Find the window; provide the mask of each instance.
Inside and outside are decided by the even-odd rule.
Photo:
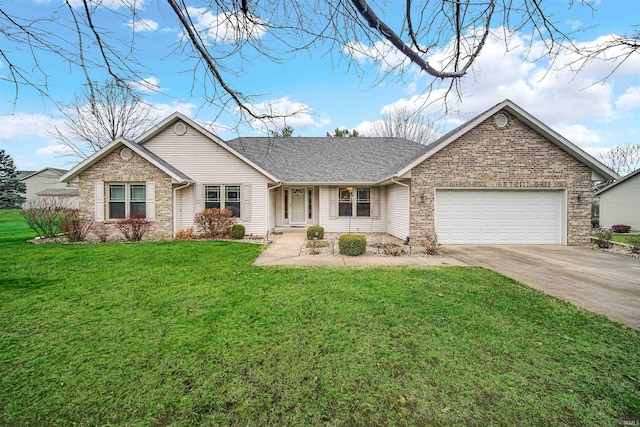
[[[232,211],[235,217],[240,217],[240,185],[230,185],[225,187],[225,208]]]
[[[355,188],[349,187],[347,188],[338,188],[339,195],[338,208],[340,218],[341,217],[352,217],[355,210],[355,216],[360,217],[371,217],[371,188]]]
[[[310,189],[308,191],[308,219],[312,219],[312,201],[313,191],[314,190]]]
[[[363,216],[368,217],[371,213],[371,209],[370,188],[357,188],[356,207],[356,216]]]
[[[288,191],[286,188],[284,191],[284,218],[287,219],[288,219]]]
[[[220,205],[221,200],[220,185],[206,185],[205,188],[205,209],[216,208],[221,208],[221,203]]]
[[[352,194],[353,188],[339,188],[339,216],[352,216]]]
[[[204,200],[204,209],[217,208],[225,208],[231,211],[235,217],[241,217],[241,204],[240,185],[205,185],[204,188],[205,195]]]
[[[134,215],[144,217],[146,217],[146,184],[110,184],[108,195],[108,219],[119,219]]]

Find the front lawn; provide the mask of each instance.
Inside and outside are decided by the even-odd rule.
[[[253,244],[199,241],[96,245],[26,244],[29,233],[0,213],[0,425],[296,425],[620,425],[623,420],[640,420],[640,333],[542,294],[486,269],[457,267],[428,269],[388,268],[364,269],[334,268],[258,268],[250,265],[262,248]]]

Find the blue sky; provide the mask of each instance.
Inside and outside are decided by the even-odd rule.
[[[502,29],[495,28],[473,70],[461,81],[462,97],[448,97],[448,115],[443,115],[444,104],[437,100],[441,90],[437,86],[430,96],[423,92],[433,80],[409,64],[402,76],[393,73],[381,83],[377,77],[388,69],[377,59],[372,46],[360,45],[351,58],[359,65],[349,67],[348,54],[337,51],[325,56],[326,48],[316,46],[278,64],[249,51],[243,60],[232,56],[226,63],[236,74],[225,74],[230,83],[245,94],[257,95],[251,101],[258,110],[267,106],[278,112],[305,111],[286,120],[295,130],[294,135],[321,136],[337,127],[358,128],[364,136],[383,111],[398,105],[414,108],[418,105],[428,105],[425,111],[437,118],[444,132],[508,97],[594,156],[617,144],[640,143],[640,55],[636,54],[619,67],[613,75],[603,81],[617,64],[605,61],[592,61],[575,73],[575,56],[563,51],[551,68],[547,59],[533,61],[540,44],[535,40],[527,56],[524,49],[528,44],[527,34],[511,33],[508,37],[509,52],[505,53]],[[136,49],[142,64],[140,76],[155,87],[155,91],[144,90],[144,96],[158,120],[178,110],[212,128],[222,139],[265,134],[263,127],[250,123],[236,127],[237,117],[231,112],[220,113],[220,106],[205,104],[201,74],[175,52],[180,35],[177,21],[162,2],[143,1],[136,22],[118,13],[121,0],[106,0],[102,3],[115,12],[102,14],[100,25],[110,28],[114,35],[125,38],[131,37],[132,25],[136,25]],[[81,88],[84,75],[54,55],[38,54],[47,76],[49,99],[26,87],[21,87],[16,100],[13,85],[6,81],[9,66],[0,59],[0,146],[12,156],[20,170],[37,170],[47,166],[70,168],[76,160],[61,156],[61,149],[50,133],[61,117],[56,103],[68,103]],[[587,46],[608,38],[611,34],[632,33],[632,25],[640,23],[640,3],[635,0],[604,0],[593,3],[593,11],[579,5],[569,8],[568,1],[550,0],[544,4],[558,26],[567,32],[574,31],[574,43]],[[20,17],[53,16],[63,11],[60,0],[22,0],[1,3],[4,11]],[[28,50],[19,51],[14,45],[6,49],[14,60],[29,64]],[[197,23],[205,25],[214,21],[216,16],[192,11]],[[207,40],[232,49],[232,40],[221,40],[220,32]],[[384,59],[394,65],[404,59],[391,50]],[[403,8],[390,1],[386,16],[392,20],[398,17],[392,12]],[[268,42],[270,35],[267,31],[256,35]],[[72,33],[59,32],[61,39],[72,37]],[[99,79],[105,76],[97,71],[92,77]],[[1,45],[8,46],[5,39],[0,37]],[[438,53],[430,60],[437,61]]]

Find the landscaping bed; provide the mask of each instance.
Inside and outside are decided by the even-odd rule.
[[[432,257],[434,256],[441,257],[445,256],[438,249],[437,253],[431,253],[423,246],[411,244],[405,245],[403,240],[386,233],[362,233],[367,239],[366,253],[360,256],[373,256],[377,257],[386,256],[417,257]],[[305,256],[344,256],[339,252],[338,241],[341,235],[346,233],[325,233],[324,239],[319,239],[315,248],[312,240],[306,240],[301,250],[300,255]]]

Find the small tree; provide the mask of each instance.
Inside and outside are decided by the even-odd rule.
[[[627,144],[616,146],[600,154],[601,161],[616,173],[622,176],[626,175],[640,168],[640,144]]]
[[[350,131],[347,129],[336,128],[333,132],[327,132],[326,135],[328,137],[357,137],[361,136],[358,131],[354,129]]]
[[[279,131],[269,130],[269,135],[274,138],[285,138],[292,137],[294,130],[295,129],[288,125],[286,125]]]
[[[26,187],[24,183],[17,178],[17,171],[13,160],[10,155],[6,154],[4,149],[0,149],[0,209],[14,209],[19,208],[26,200],[23,195],[26,191]]]

